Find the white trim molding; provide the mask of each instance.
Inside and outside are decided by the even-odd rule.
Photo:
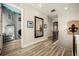
[[[37,42],[32,42],[23,46],[24,47],[28,47],[39,42],[49,39],[47,37],[46,39],[35,41]]]

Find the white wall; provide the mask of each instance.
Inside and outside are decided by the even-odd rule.
[[[77,45],[77,56],[79,56],[79,35],[76,35]]]
[[[67,32],[67,28],[68,30],[67,26],[67,22],[68,22],[72,20],[79,20],[79,10],[78,6],[75,6],[71,5],[71,8],[67,9],[69,10],[64,10],[64,9],[60,12],[58,16],[58,20],[59,32],[59,45],[66,48],[71,49],[72,47],[72,35],[68,35]]]
[[[52,22],[58,22],[58,17],[52,17]]]
[[[48,35],[47,33],[47,29],[44,29],[44,36],[43,37],[35,38],[34,37],[34,27],[32,28],[27,28],[27,21],[30,20],[28,21],[33,21],[33,26],[34,24],[34,16],[36,16],[40,17],[44,19],[44,23],[48,25],[47,19],[48,20],[47,16],[42,13],[34,8],[30,6],[27,4],[15,4],[13,5],[17,5],[17,6],[22,8],[23,10],[23,46],[25,47],[33,43],[47,39]]]
[[[48,37],[52,36],[53,32],[52,34],[53,28],[53,23],[51,18],[49,16],[48,18],[48,27],[47,25],[48,29]]]

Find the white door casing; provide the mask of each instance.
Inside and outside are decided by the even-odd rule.
[[[0,55],[1,53],[3,43],[2,36],[2,12],[1,3],[0,6]]]

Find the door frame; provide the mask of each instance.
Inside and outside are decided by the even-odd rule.
[[[53,35],[56,33],[56,35],[57,37],[56,40],[58,40],[58,21],[53,22]],[[57,34],[56,31],[54,31],[54,26],[57,26]],[[52,36],[55,37],[55,36]],[[57,25],[56,24],[57,23]],[[55,32],[55,33],[54,33]],[[53,38],[54,39],[54,38]]]
[[[2,34],[2,7],[0,6],[1,11],[0,9],[1,14],[0,12],[0,17],[1,21],[0,19],[1,23],[1,33],[0,34],[1,38],[1,42],[0,41],[1,44],[0,50],[0,54],[1,56],[3,44],[1,43],[2,41],[3,43],[2,37],[3,39]],[[0,4],[1,6],[1,2]]]
[[[23,45],[23,8],[19,7],[18,6],[11,3],[5,3],[5,4],[13,7],[20,10],[21,12],[21,48],[25,47]]]

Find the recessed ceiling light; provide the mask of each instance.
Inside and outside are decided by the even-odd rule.
[[[68,7],[65,7],[64,10],[68,10]]]
[[[42,4],[38,4],[39,7],[42,7]]]

